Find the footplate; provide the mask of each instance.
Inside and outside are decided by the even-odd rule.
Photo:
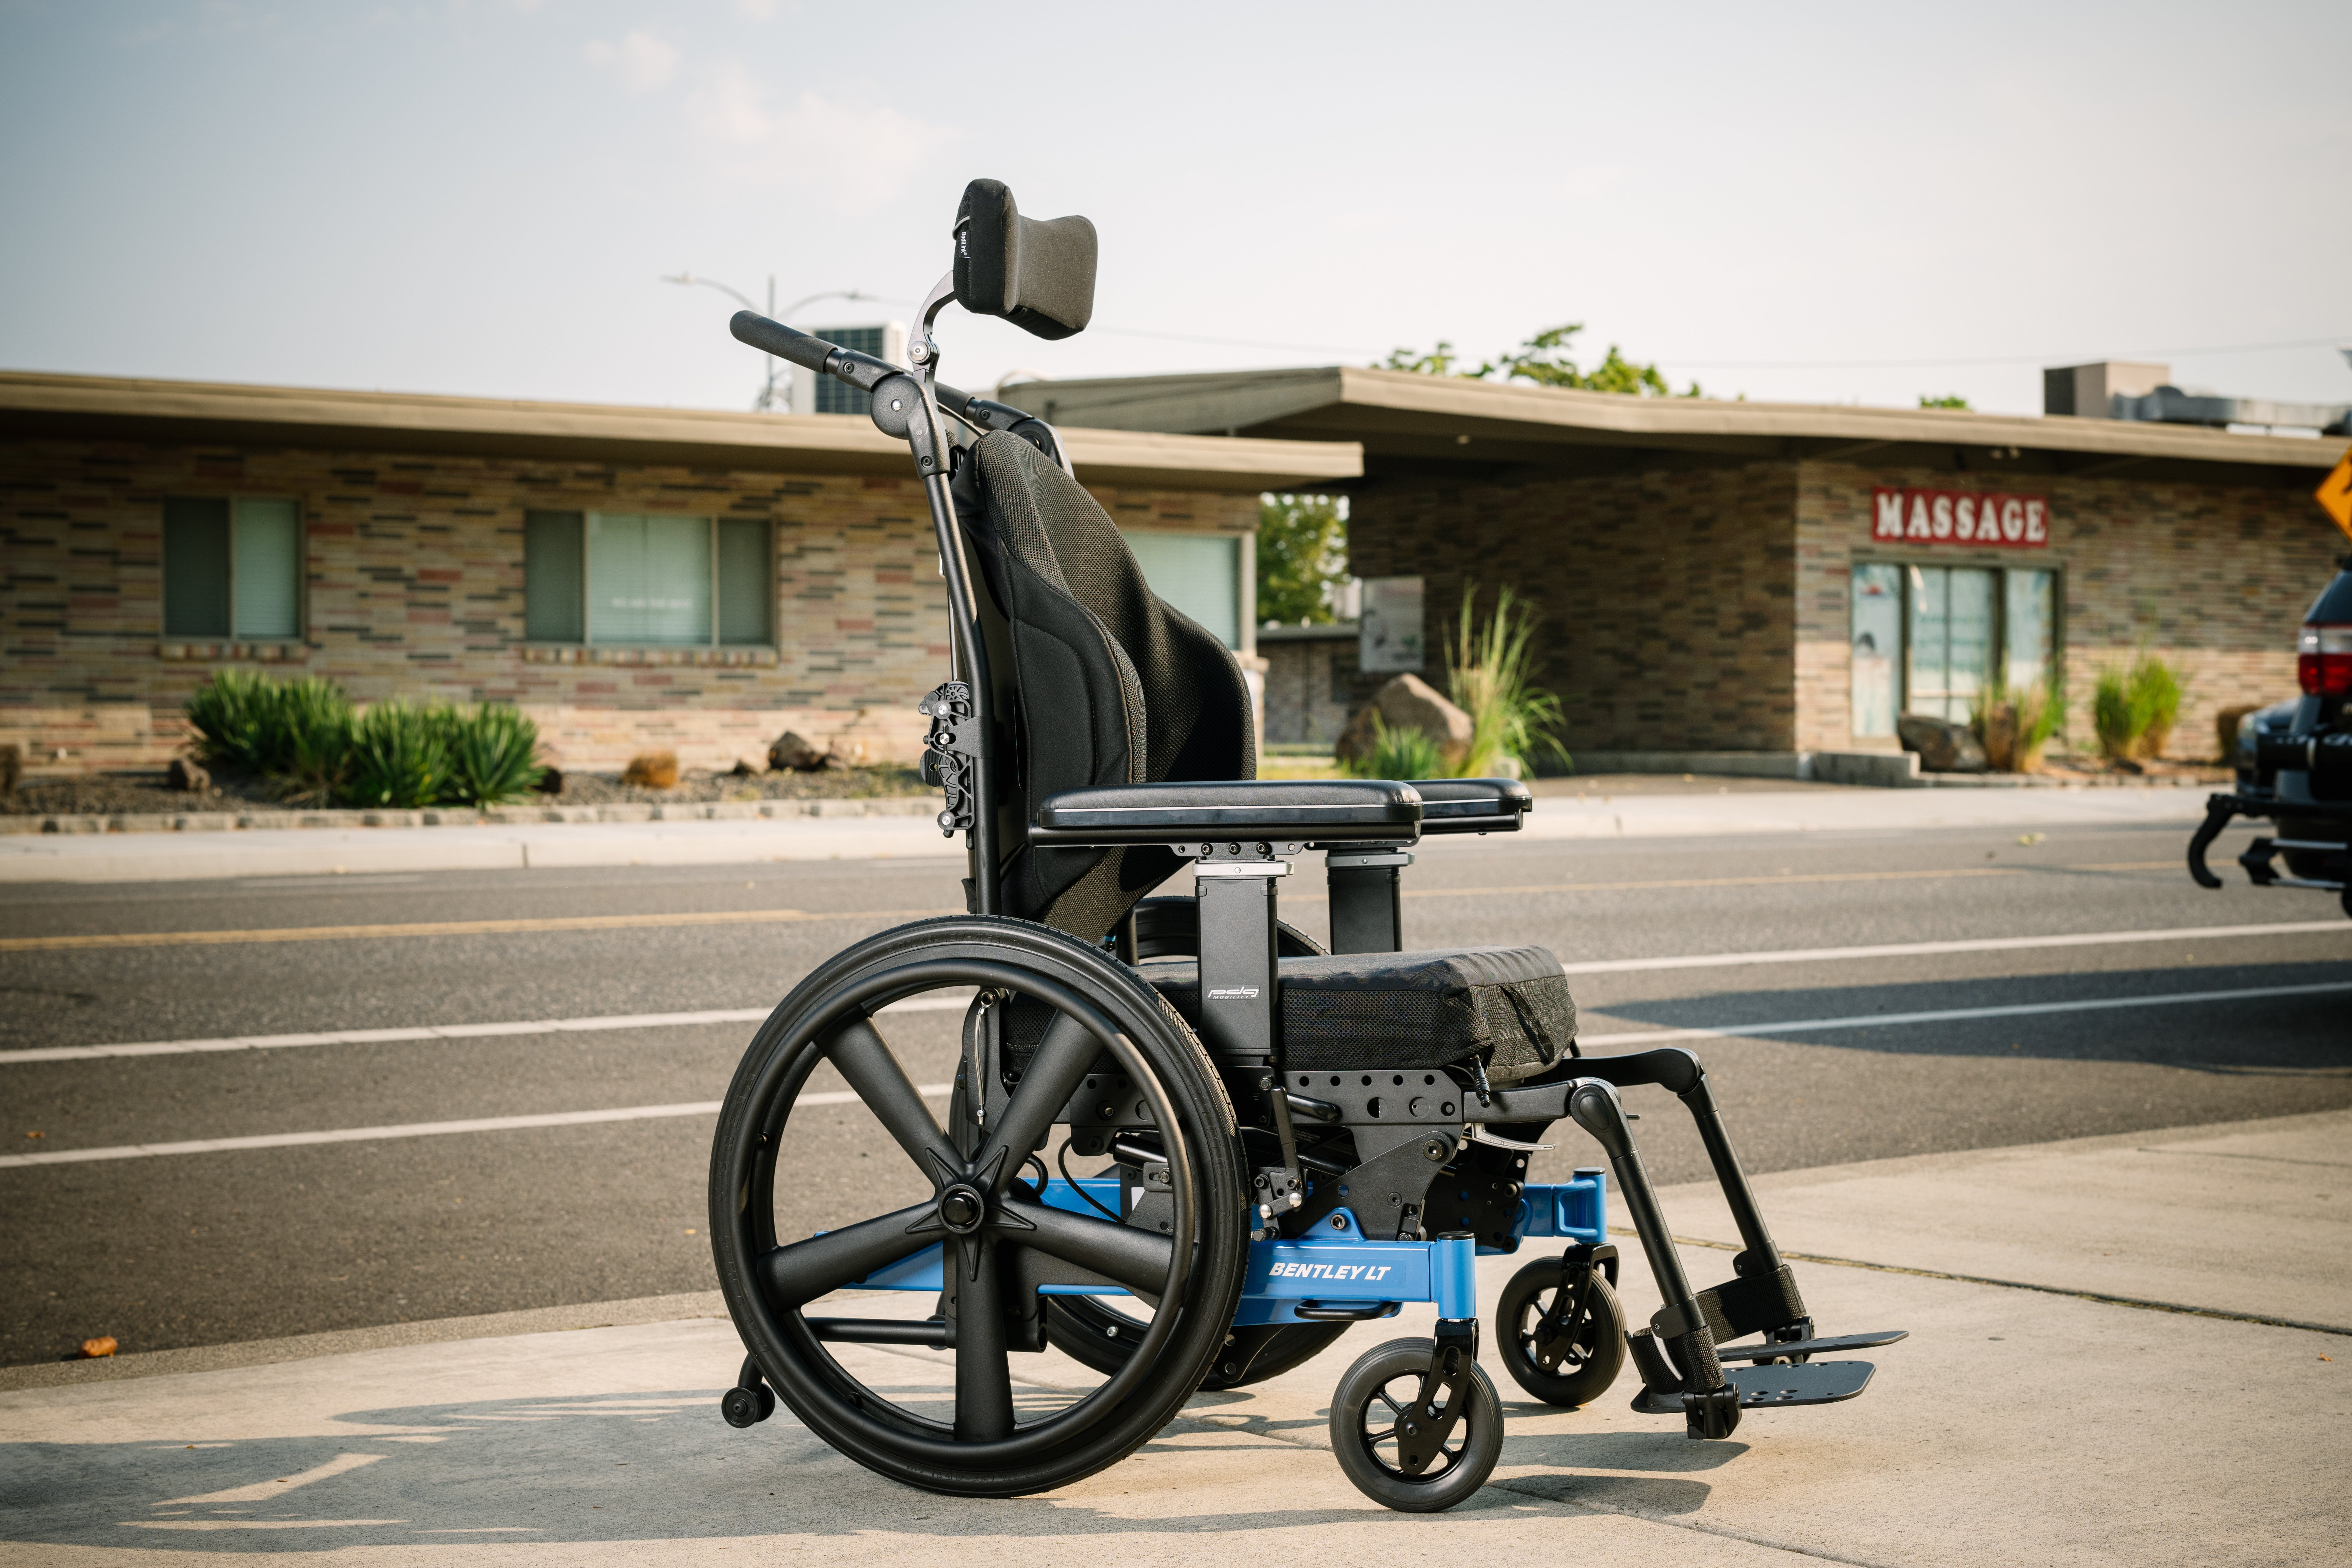
[[[1789,1365],[1760,1365],[1723,1368],[1725,1380],[1738,1392],[1741,1409],[1832,1404],[1856,1397],[1865,1390],[1874,1371],[1873,1363],[1842,1361]],[[1633,1401],[1632,1409],[1640,1414],[1682,1416],[1685,1413],[1680,1391],[1662,1393],[1645,1388]]]
[[[1770,1342],[1717,1347],[1717,1355],[1721,1362],[1801,1359],[1825,1353],[1871,1349],[1895,1343],[1907,1337],[1907,1331],[1887,1331],[1786,1342]]]

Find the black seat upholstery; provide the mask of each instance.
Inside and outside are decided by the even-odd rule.
[[[1237,781],[1255,778],[1254,729],[1247,687],[1236,660],[1214,636],[1154,595],[1108,513],[1059,466],[1014,435],[999,431],[983,437],[958,465],[953,489],[959,518],[985,590],[982,621],[990,647],[996,712],[1011,716],[1012,763],[1000,827],[1007,912],[1056,926],[1088,942],[1099,941],[1145,893],[1174,873],[1179,861],[1158,847],[1065,847],[1030,845],[1026,832],[1048,797],[1067,790],[1170,781]]]
[[[1577,1054],[1575,1006],[1558,958],[1539,946],[1285,958],[1279,961],[1284,1068],[1302,1071],[1367,1067],[1433,1068],[1480,1059],[1496,1085],[1520,1081]],[[1139,966],[1146,979],[1196,1028],[1201,1021],[1197,964],[1190,959],[1160,959]]]

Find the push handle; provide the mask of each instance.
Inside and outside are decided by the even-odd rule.
[[[803,333],[748,310],[736,312],[730,321],[730,332],[740,342],[803,367],[822,374],[826,373],[828,358],[839,351],[835,343]]]

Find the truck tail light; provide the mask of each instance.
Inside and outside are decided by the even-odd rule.
[[[2338,696],[2352,694],[2352,626],[2305,625],[2301,631],[2298,647],[2298,678],[2302,691],[2308,695]]]

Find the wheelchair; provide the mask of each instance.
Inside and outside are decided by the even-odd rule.
[[[1092,311],[1097,237],[1086,218],[1028,219],[1002,184],[973,181],[954,223],[952,267],[924,300],[903,368],[739,312],[735,338],[868,393],[876,425],[908,444],[935,527],[952,639],[950,678],[926,698],[925,777],[944,791],[939,826],[967,847],[966,912],[869,935],[815,968],[759,1028],[723,1100],[710,1163],[710,1231],[719,1284],[748,1352],[721,1414],[750,1428],[784,1402],[821,1439],[872,1470],[939,1493],[1005,1497],[1058,1489],[1134,1454],[1203,1388],[1235,1388],[1299,1366],[1360,1323],[1434,1301],[1435,1335],[1379,1344],[1341,1374],[1328,1413],[1339,1466],[1368,1497],[1407,1512],[1450,1509],[1485,1482],[1502,1451],[1502,1400],[1483,1367],[1475,1261],[1543,1237],[1561,1244],[1512,1278],[1494,1315],[1493,1352],[1528,1395],[1563,1407],[1601,1397],[1631,1355],[1642,1380],[1635,1410],[1682,1421],[1692,1437],[1727,1438],[1748,1409],[1835,1403],[1864,1392],[1871,1364],[1822,1356],[1897,1341],[1900,1331],[1822,1338],[1764,1223],[1696,1058],[1678,1048],[1587,1058],[1559,961],[1540,947],[1410,951],[1403,944],[1400,879],[1423,836],[1517,832],[1534,800],[1516,780],[1256,781],[1250,692],[1223,642],[1158,598],[1045,422],[940,383],[933,322],[950,301],[1056,340],[1083,330]],[[1691,1287],[1631,1133],[1620,1090],[1655,1085],[1691,1110],[1742,1238],[1729,1283]],[[960,1016],[952,1083],[920,1087],[886,1035],[912,1003]],[[947,1352],[953,1397],[864,1383],[830,1346]],[[1605,1197],[1612,1175],[1664,1304],[1628,1332]],[[1331,951],[1278,919],[1278,892],[1308,850],[1324,857]],[[1565,1119],[1593,1138],[1608,1162],[1558,1184],[1527,1180],[1547,1128]],[[897,1146],[828,1157],[821,1110],[856,1100]],[[933,1299],[928,1316],[861,1318],[822,1311],[837,1291],[913,1291]],[[1100,1382],[1076,1394],[1013,1374],[1012,1357],[1055,1346]],[[863,1218],[808,1233],[791,1218],[815,1187]],[[1147,896],[1189,868],[1191,897]]]

